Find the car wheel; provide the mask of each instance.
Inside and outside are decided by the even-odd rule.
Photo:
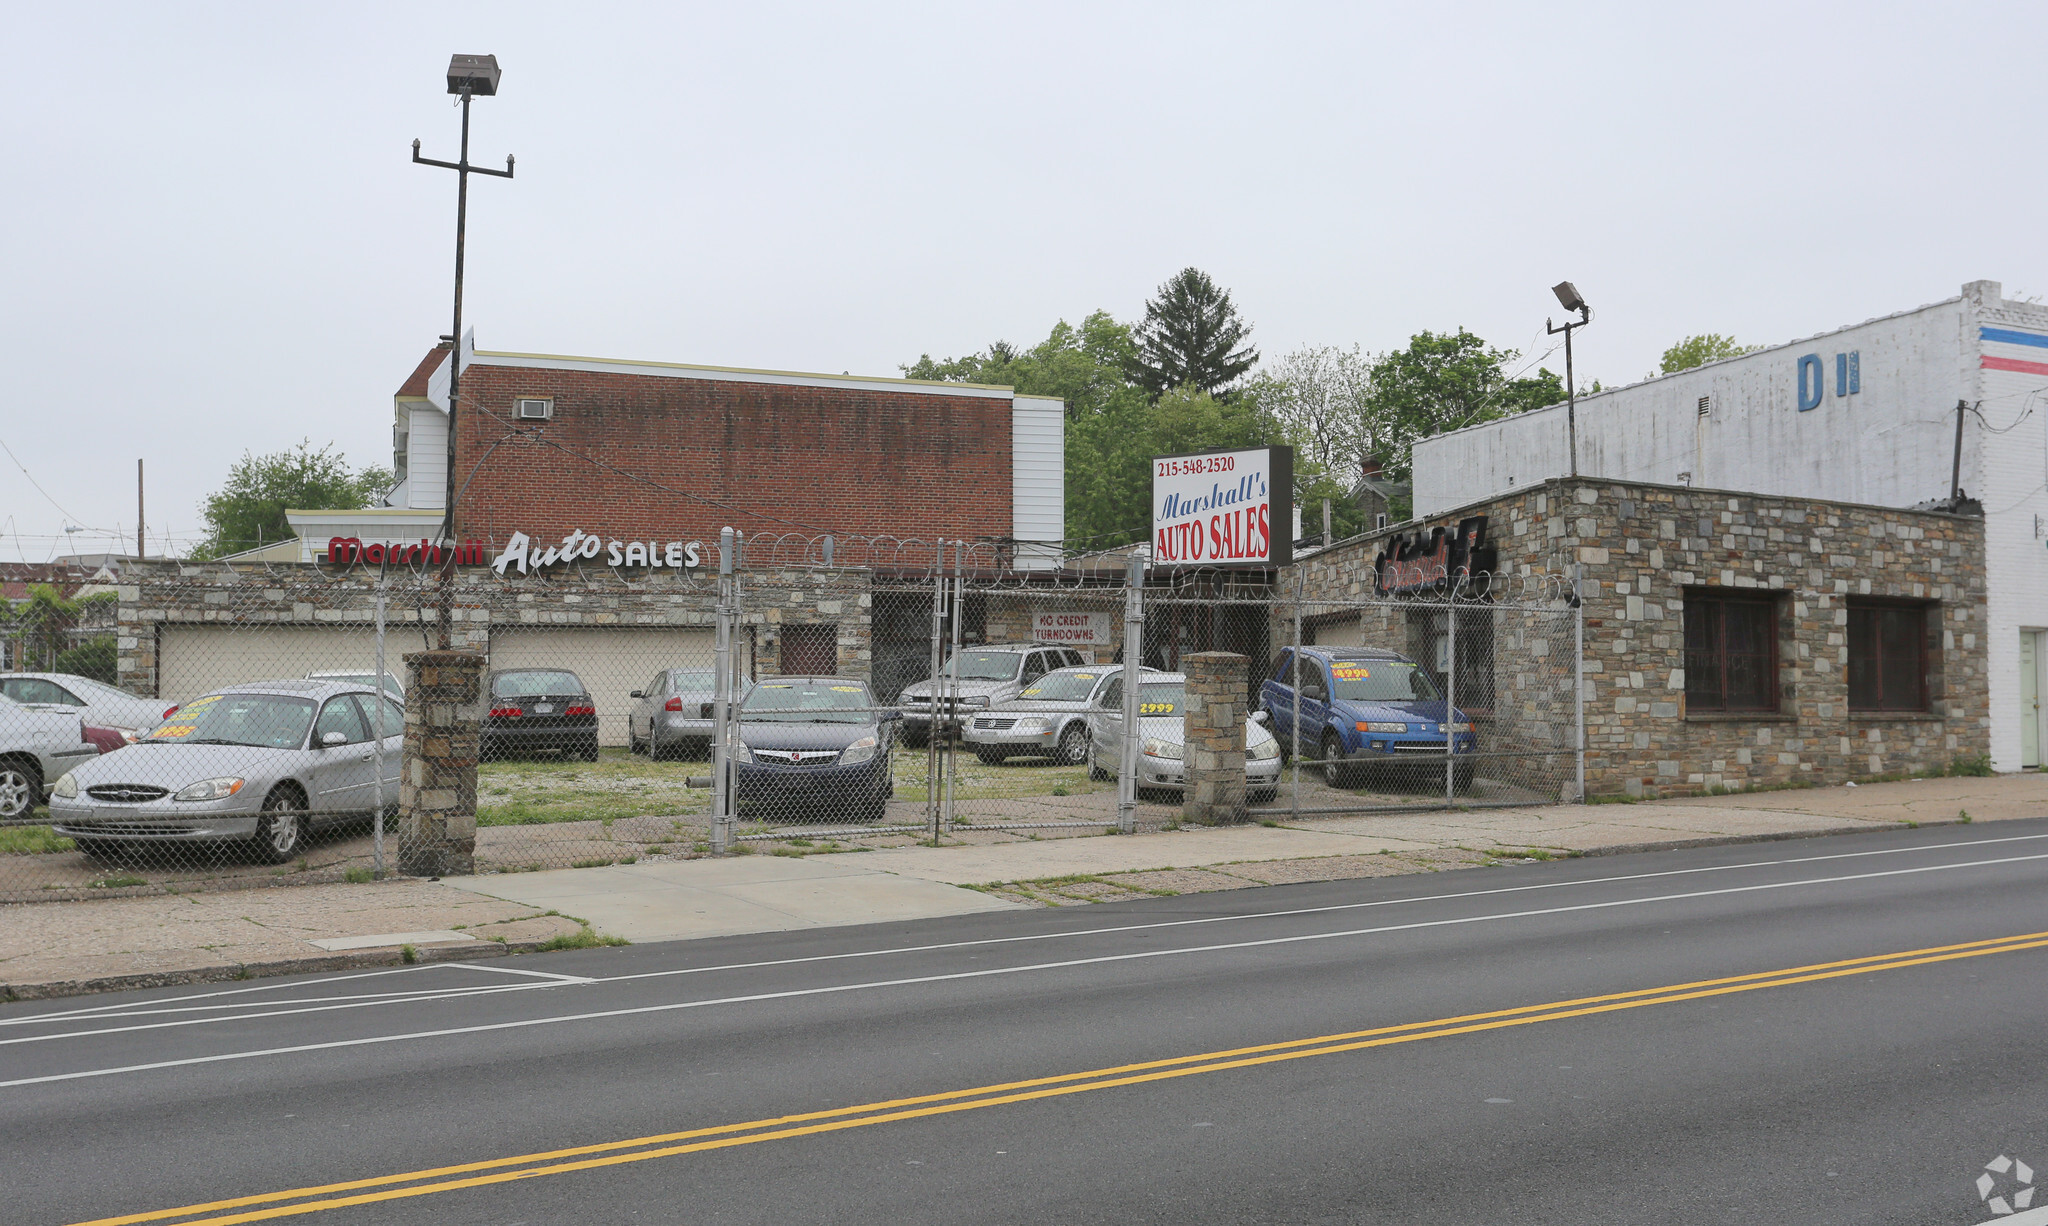
[[[9,762],[0,766],[0,818],[9,819],[20,817],[29,812],[39,798],[41,780],[39,771],[34,767],[18,762]]]
[[[305,821],[302,798],[291,788],[280,787],[273,790],[263,802],[253,843],[258,856],[267,863],[283,863],[298,855],[305,841]]]
[[[977,747],[974,752],[977,759],[984,765],[1001,765],[1006,761],[1009,755],[1003,750],[985,747]]]
[[[1087,760],[1088,764],[1088,776],[1091,781],[1098,782],[1105,782],[1110,780],[1114,777],[1096,763],[1091,749]]]
[[[1061,765],[1077,765],[1087,760],[1089,752],[1089,742],[1086,725],[1078,723],[1071,725],[1061,734],[1055,756],[1056,762]]]
[[[1333,788],[1342,788],[1354,785],[1354,771],[1342,762],[1343,754],[1342,742],[1334,731],[1324,733],[1321,743],[1321,756],[1323,760],[1323,771],[1326,783]]]

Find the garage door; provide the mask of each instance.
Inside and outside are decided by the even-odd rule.
[[[224,686],[251,682],[304,677],[311,670],[374,670],[376,644],[374,632],[368,626],[238,626],[165,624],[160,630],[157,696],[180,703]],[[391,635],[386,638],[387,670],[402,676],[401,652],[421,650],[419,635]]]
[[[492,670],[535,667],[562,668],[576,673],[590,690],[598,713],[601,744],[621,747],[628,743],[627,715],[635,701],[630,691],[644,688],[657,673],[668,668],[711,669],[714,658],[714,632],[710,629],[662,627],[566,627],[558,628],[505,628],[492,631],[488,664]]]

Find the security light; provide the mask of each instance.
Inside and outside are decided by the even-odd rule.
[[[501,72],[494,55],[453,55],[447,71],[447,93],[460,94],[466,90],[473,96],[486,97],[495,96]]]
[[[1587,305],[1571,282],[1565,281],[1553,286],[1553,292],[1563,307],[1569,311],[1580,311]],[[451,83],[453,78],[451,68]]]

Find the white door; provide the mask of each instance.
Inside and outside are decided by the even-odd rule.
[[[488,667],[493,670],[513,668],[561,668],[574,672],[589,690],[598,714],[600,745],[625,747],[629,738],[629,718],[637,701],[630,692],[644,687],[652,674],[669,668],[712,669],[715,661],[714,632],[707,628],[663,627],[528,627],[494,628],[490,639]]]
[[[2020,632],[2021,734],[2021,764],[2023,768],[2041,767],[2041,699],[2040,670],[2042,653],[2040,649],[2043,632],[2029,630]]]

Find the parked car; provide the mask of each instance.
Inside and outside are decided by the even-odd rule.
[[[25,705],[52,708],[73,708],[88,723],[137,735],[155,727],[175,709],[175,704],[152,698],[139,697],[88,677],[61,673],[16,673],[0,675],[0,694]]]
[[[1407,768],[1444,774],[1448,718],[1454,756],[1476,753],[1476,738],[1470,717],[1462,711],[1451,712],[1424,668],[1393,651],[1361,648],[1305,648],[1301,654],[1301,682],[1298,695],[1302,752],[1314,752],[1324,763],[1325,776],[1332,786],[1356,786],[1360,775],[1370,768]],[[1270,715],[1274,732],[1283,747],[1291,747],[1297,698],[1292,647],[1283,649],[1273,674],[1261,684],[1260,707]],[[1453,764],[1454,785],[1460,793],[1471,786],[1474,767],[1470,760]]]
[[[673,754],[691,753],[706,754],[713,728],[715,670],[675,668],[657,673],[644,688],[630,692],[636,703],[629,713],[629,740],[632,753],[646,751],[654,761]],[[743,680],[735,684],[732,701],[743,701],[752,684]]]
[[[98,749],[86,739],[80,715],[66,706],[28,706],[0,694],[0,822],[12,822],[27,817],[34,806],[45,798],[47,784],[98,753]]]
[[[479,758],[487,761],[541,752],[556,752],[594,762],[598,757],[598,721],[590,690],[574,672],[564,669],[532,668],[492,671],[488,678],[489,707],[480,729]]]
[[[300,854],[313,828],[373,816],[378,800],[380,747],[383,765],[381,791],[386,808],[395,806],[401,774],[404,712],[398,704],[362,685],[308,680],[283,680],[230,687],[190,700],[168,720],[132,744],[72,767],[50,787],[50,824],[88,855],[105,858],[124,848],[245,842],[267,862],[284,863]],[[390,734],[379,743],[372,737],[376,703],[382,701]]]
[[[785,676],[760,679],[739,709],[742,752],[736,765],[736,795],[741,813],[776,820],[881,821],[894,788],[890,757],[902,713],[878,707],[865,681],[834,676]]]
[[[1185,673],[1141,673],[1136,736],[1140,738],[1137,785],[1140,791],[1184,792],[1185,700]],[[1115,778],[1120,773],[1124,731],[1123,704],[1123,678],[1120,674],[1104,687],[1089,710],[1089,776],[1097,781]],[[1265,726],[1266,716],[1258,712],[1246,721],[1246,798],[1255,803],[1275,798],[1281,770],[1280,746]]]
[[[1066,667],[1054,670],[1023,687],[1016,698],[995,704],[969,720],[962,737],[984,764],[1000,764],[1012,756],[1046,757],[1062,765],[1081,765],[1088,759],[1088,714],[1090,706],[1121,671],[1122,665]],[[1160,671],[1146,668],[1146,674]]]
[[[958,712],[955,718],[941,718],[941,725],[946,732],[959,728],[959,719],[1016,697],[1022,688],[1056,669],[1089,663],[1076,649],[1030,644],[1000,644],[962,649],[958,654]],[[903,736],[908,745],[922,745],[933,727],[934,693],[945,693],[953,680],[954,660],[950,656],[937,677],[906,686],[898,700],[903,709]]]
[[[377,674],[371,669],[358,670],[322,670],[308,671],[306,679],[351,683],[374,688]],[[399,678],[387,672],[383,675],[384,688],[391,698],[402,704],[404,700],[404,684]]]

